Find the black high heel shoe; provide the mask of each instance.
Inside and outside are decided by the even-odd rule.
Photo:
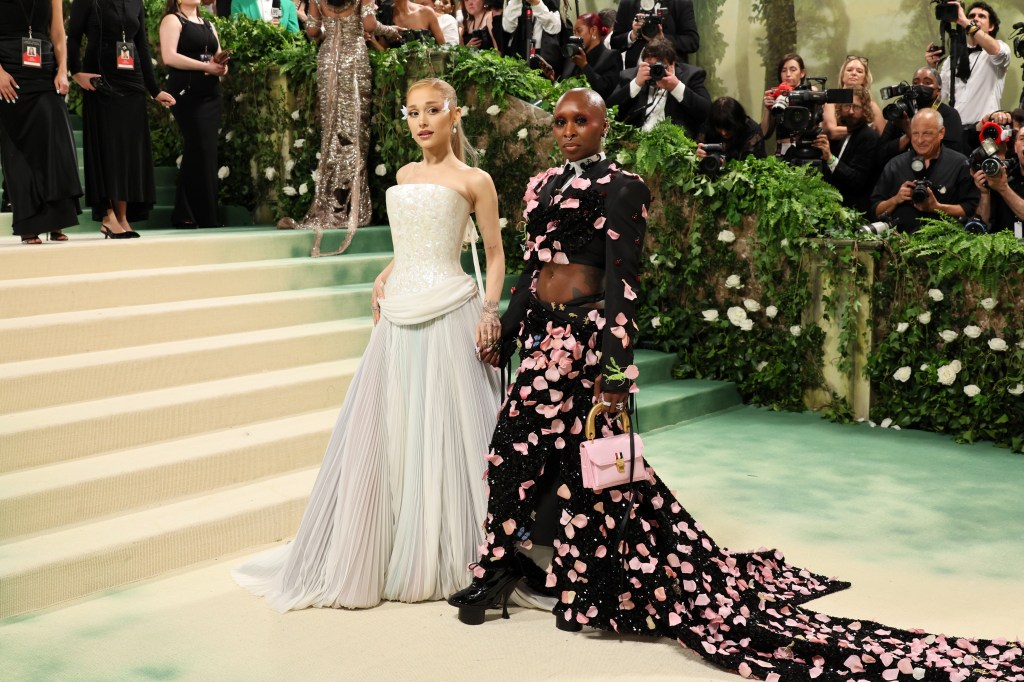
[[[474,579],[470,586],[450,596],[447,601],[451,605],[459,609],[458,617],[461,622],[470,625],[482,624],[485,620],[486,609],[502,607],[502,619],[509,619],[508,600],[522,577],[520,572],[509,566],[498,566],[486,571],[483,577]]]
[[[101,225],[100,231],[103,233],[105,239],[109,238],[114,239],[123,239],[130,238],[131,234],[127,232],[114,232],[110,230],[110,228],[105,225]]]

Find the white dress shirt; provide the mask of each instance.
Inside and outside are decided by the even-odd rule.
[[[656,86],[652,81],[648,92],[647,99],[644,104],[646,114],[642,130],[649,131],[666,118],[665,112],[667,95],[671,95],[676,100],[681,103],[685,93],[685,84],[679,82],[670,93]],[[629,85],[631,98],[636,98],[643,88],[634,78]]]
[[[550,9],[542,1],[530,6],[534,15],[533,38],[533,44],[539,49],[542,36],[545,32],[552,35],[559,35],[561,28],[561,22],[559,13]],[[517,28],[519,19],[523,13],[523,6],[528,0],[507,0],[502,13],[502,27],[508,33],[513,33]]]

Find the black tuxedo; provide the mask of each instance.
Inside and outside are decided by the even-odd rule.
[[[824,179],[838,189],[842,195],[844,205],[861,211],[866,214],[870,214],[871,204],[871,194],[878,177],[878,169],[876,164],[879,135],[867,125],[861,125],[850,132],[847,140],[830,140],[830,149],[833,155],[840,158],[834,170],[830,170],[827,165],[823,164],[822,171]]]
[[[682,126],[693,139],[697,139],[711,107],[711,98],[705,86],[706,73],[703,69],[687,64],[675,63],[675,75],[686,88],[681,103],[671,93],[665,92],[665,117],[677,125]],[[644,125],[649,94],[654,95],[660,89],[649,80],[635,98],[631,97],[630,84],[635,78],[639,68],[632,68],[621,72],[618,86],[607,100],[608,106],[619,105],[619,120],[638,127]]]
[[[662,7],[668,10],[663,20],[663,31],[665,38],[671,42],[677,53],[677,62],[687,62],[687,56],[697,51],[699,47],[699,37],[692,0],[659,0]],[[618,7],[610,44],[613,49],[625,54],[625,67],[634,67],[638,62],[643,48],[647,43],[642,34],[632,46],[628,46],[628,35],[632,28],[633,21],[637,13],[642,11],[639,0],[621,0]]]
[[[622,55],[617,51],[606,48],[603,43],[599,43],[586,53],[587,65],[581,70],[570,58],[566,58],[562,74],[562,79],[578,76],[584,76],[592,89],[599,93],[603,99],[607,100],[618,85],[618,76],[622,68]]]
[[[502,29],[504,42],[501,51],[504,56],[511,56],[516,55],[526,60],[530,58],[527,49],[529,39],[527,23],[525,19],[525,8],[529,6],[526,0],[522,0],[524,7],[524,11],[518,22],[514,31],[507,33]],[[534,45],[537,54],[552,66],[557,75],[561,70],[563,62],[561,47],[565,31],[565,22],[563,18],[561,34],[556,35],[542,32],[540,43]],[[543,0],[546,7],[559,14],[559,7],[558,0]],[[494,17],[494,23],[497,28],[502,26],[501,15]],[[499,37],[495,31],[496,40]]]

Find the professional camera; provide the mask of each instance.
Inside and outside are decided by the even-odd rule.
[[[959,221],[967,232],[973,234],[986,234],[989,232],[989,228],[985,221],[979,217],[975,216],[966,216],[957,220]]]
[[[990,140],[996,143],[1009,143],[1013,138],[1013,131],[1011,126],[1002,126],[992,121],[983,124],[982,128],[979,134],[979,141]]]
[[[698,161],[698,171],[712,178],[716,178],[719,174],[724,166],[725,162],[725,145],[721,143],[703,143],[703,149],[708,155]]]
[[[968,159],[968,163],[972,174],[980,170],[984,172],[986,176],[991,177],[997,176],[1006,166],[1006,160],[1000,156],[998,147],[996,142],[990,138],[982,139],[980,146],[972,151]]]
[[[893,123],[899,123],[904,117],[911,119],[921,107],[929,105],[934,99],[935,91],[931,86],[919,85],[910,85],[905,82],[899,84],[881,88],[880,92],[883,99],[891,99],[895,97],[900,98],[896,101],[887,105],[882,111],[884,119]]]
[[[893,227],[889,221],[881,220],[875,222],[865,224],[858,227],[856,231],[858,232],[881,237]]]
[[[812,165],[821,168],[821,152],[813,146],[814,141],[822,131],[823,109],[825,103],[841,104],[853,102],[853,93],[852,89],[824,89],[826,77],[807,78],[807,81],[787,92],[782,92],[776,99],[772,109],[772,114],[777,123],[789,128],[793,134],[794,141],[784,158],[793,165]],[[811,89],[810,80],[819,83],[822,89],[816,91]]]
[[[1014,33],[1009,36],[1013,41],[1013,49],[1017,57],[1024,59],[1024,21],[1013,24]]]
[[[640,33],[648,39],[652,39],[657,36],[659,29],[663,24],[663,20],[667,13],[666,9],[658,8],[653,11],[642,14],[643,21],[643,25]]]
[[[650,80],[655,82],[665,78],[668,72],[668,67],[663,63],[657,62],[650,65]]]
[[[928,189],[934,194],[944,195],[946,191],[945,187],[937,186],[925,177],[926,168],[923,160],[919,157],[915,157],[911,162],[911,169],[914,174],[914,185],[911,192],[911,201],[915,204],[924,204],[928,199]]]
[[[957,7],[948,3],[948,0],[931,0],[932,3],[936,5],[935,10],[935,17],[939,22],[955,24],[957,21],[959,13]]]
[[[569,36],[567,42],[562,48],[562,55],[567,58],[569,58],[585,52],[583,38],[579,36]]]

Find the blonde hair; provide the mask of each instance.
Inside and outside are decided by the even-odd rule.
[[[852,61],[859,61],[864,68],[865,74],[863,86],[870,89],[873,82],[873,77],[867,62],[864,58],[854,55],[848,55],[844,61],[840,69],[838,80],[840,88],[849,87],[845,85],[843,80],[846,68]]]
[[[476,167],[478,155],[476,151],[471,145],[465,135],[462,123],[460,118],[456,124],[456,129],[451,138],[451,145],[453,151],[458,160]],[[449,106],[453,108],[459,106],[455,90],[449,83],[437,78],[424,78],[416,81],[409,86],[406,92],[406,100],[414,89],[425,87],[431,87],[449,102]]]

